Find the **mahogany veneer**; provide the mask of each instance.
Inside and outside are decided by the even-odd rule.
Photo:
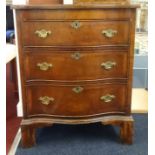
[[[118,45],[122,44],[127,45],[129,42],[129,21],[123,20],[125,21],[112,21],[98,20],[100,21],[93,20],[89,21],[85,20],[79,20],[80,24],[80,28],[75,29],[71,27],[72,22],[75,22],[71,20],[65,21],[59,20],[61,21],[56,21],[44,22],[40,21],[40,22],[34,20],[29,20],[22,23],[22,28],[23,40],[24,46],[59,46],[80,45],[82,46],[89,45],[93,46],[98,45]],[[40,39],[37,35],[33,35],[36,30],[41,30],[39,29],[43,28],[47,30],[51,30],[51,33],[48,38],[44,39],[45,40]],[[102,31],[107,29],[109,28],[114,29],[119,32],[119,35],[117,35],[113,38],[108,39],[102,35]]]
[[[128,65],[127,51],[117,51],[113,50],[109,51],[105,50],[91,51],[79,51],[75,52],[69,51],[50,51],[42,52],[44,51],[38,49],[38,51],[34,52],[25,52],[24,61],[24,69],[26,81],[39,80],[65,80],[65,81],[69,80],[73,81],[74,80],[93,80],[107,78],[127,78],[127,63]],[[112,70],[107,70],[102,66],[100,65],[110,60],[116,62],[117,64],[118,65],[114,66]],[[36,66],[36,64],[42,62],[52,63],[53,66],[46,71],[42,71],[39,66]],[[96,71],[95,75],[94,71]],[[76,57],[77,54],[77,59]]]
[[[127,89],[125,84],[92,84],[90,85],[81,85],[79,86],[83,88],[83,91],[79,93],[76,93],[72,90],[78,86],[76,85],[71,86],[47,85],[36,85],[38,86],[32,85],[27,87],[27,100],[29,104],[27,107],[27,112],[29,116],[29,117],[40,116],[54,115],[56,117],[75,117],[79,116],[82,117],[86,117],[105,114],[110,112],[111,113],[125,114],[126,109],[125,105],[126,99]],[[40,96],[50,96],[54,98],[53,102],[47,106],[43,105],[41,101],[38,101],[38,100]],[[99,98],[102,96],[107,94],[115,94],[115,99],[110,102],[109,104],[104,104],[106,103]]]
[[[137,5],[123,4],[125,5],[95,5],[13,5],[14,10],[15,8],[18,39],[19,57],[24,116],[21,126],[22,130],[22,141],[23,147],[32,147],[35,143],[35,127],[50,125],[55,123],[70,124],[78,124],[100,122],[104,124],[120,125],[120,135],[123,142],[131,144],[133,136],[133,119],[131,115],[131,99],[132,75],[135,27],[135,18]]]

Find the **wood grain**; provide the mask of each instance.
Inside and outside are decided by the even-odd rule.
[[[61,51],[43,52],[39,49],[36,49],[36,51],[30,52],[26,52],[25,55],[24,65],[26,81],[35,80],[60,80],[64,81],[83,80],[103,79],[106,78],[127,78],[127,51],[101,51],[68,51]],[[53,67],[49,67],[46,71],[39,69],[41,68],[37,66],[38,63],[42,63],[45,62],[53,65]],[[117,64],[108,70],[103,66],[101,66],[102,63],[106,63],[109,61],[114,62]],[[76,54],[78,54],[80,58],[76,59],[76,58]],[[94,69],[96,72],[96,74],[94,74]]]
[[[55,10],[59,9],[64,10],[69,9],[73,10],[77,9],[79,10],[83,9],[87,10],[92,9],[123,9],[121,8],[129,9],[133,9],[131,8],[135,9],[139,7],[141,6],[139,4],[131,3],[126,3],[122,4],[118,3],[119,4],[114,3],[116,4],[111,3],[107,4],[95,4],[79,5],[72,5],[68,4],[70,5],[65,4],[67,5],[58,4],[52,5],[46,4],[42,5],[38,4],[28,4],[27,2],[26,6],[24,3],[23,5],[19,3],[18,2],[18,1],[12,5],[13,10],[14,9],[18,9],[19,10],[24,9],[25,11],[25,9],[29,10],[34,9],[46,9]]]
[[[64,5],[63,8],[56,8],[53,6],[49,9],[45,8],[41,10],[41,6],[39,7],[40,9],[32,9],[28,10],[22,9],[24,10],[19,10],[22,18],[21,17],[21,21],[27,22],[30,21],[44,21],[57,20],[55,21],[62,20],[84,20],[95,20],[95,19],[108,21],[109,20],[113,20],[117,21],[124,20],[130,20],[130,14],[133,9],[134,11],[134,8],[130,10],[130,9],[121,8],[117,9],[118,8],[114,9],[114,7],[108,9],[100,8],[101,5],[95,8],[94,6],[93,4],[88,10],[85,4],[84,6],[86,7],[81,6],[81,8],[74,6],[73,9],[69,8],[63,9],[67,5]],[[95,13],[94,10],[94,8],[95,9]],[[55,11],[58,10],[60,11]],[[36,6],[35,4],[34,6]],[[117,10],[117,14],[116,12]]]
[[[43,85],[33,86],[27,87],[27,115],[30,116],[44,116],[53,115],[62,117],[75,117],[79,116],[83,117],[87,117],[87,115],[89,115],[102,114],[107,112],[116,113],[125,113],[126,94],[127,88],[126,90],[126,85],[103,84],[96,85],[98,84],[94,85],[88,85],[90,86],[81,85],[79,86],[83,88],[82,92],[78,93],[77,93],[72,90],[77,87],[78,87],[78,85],[68,86],[61,86],[53,87],[49,85]],[[47,105],[42,104],[39,100],[39,98],[45,96],[46,96],[54,98],[54,101]],[[115,97],[111,102],[107,103],[101,100],[100,97],[108,94],[115,95]]]
[[[116,125],[120,127],[120,140],[125,144],[132,144],[133,140],[133,120],[132,116],[124,116],[116,115],[113,115],[109,116],[105,116],[98,118],[92,118],[84,119],[80,118],[76,119],[72,118],[71,119],[49,118],[35,118],[23,119],[21,124],[22,132],[22,144],[24,148],[34,147],[32,146],[36,145],[35,134],[35,130],[37,127],[41,127],[50,126],[54,124],[52,123],[58,123],[58,122],[62,124],[84,124],[100,122],[104,125],[110,125],[108,124],[115,125]]]
[[[21,126],[21,133],[22,135],[21,136],[22,140],[21,138],[22,144],[22,145],[25,149],[26,148],[30,147],[36,144],[35,133],[35,128],[30,126]]]
[[[121,123],[120,128],[120,136],[123,143],[128,144],[132,144],[133,142],[133,133],[134,135],[133,126],[133,121],[128,121]]]
[[[124,4],[126,5],[97,5],[49,5],[17,5],[13,6],[16,10],[19,56],[21,83],[22,87],[23,107],[24,114],[23,121],[21,125],[22,129],[22,139],[24,147],[32,147],[35,143],[35,128],[48,125],[55,123],[68,124],[78,124],[100,122],[107,124],[118,125],[120,128],[120,138],[126,143],[131,144],[133,135],[133,120],[130,115],[131,111],[131,91],[132,85],[134,44],[136,5]],[[118,65],[114,68],[107,72],[99,67],[102,61],[116,61]],[[53,64],[53,68],[46,72],[39,71],[35,64],[46,61]],[[44,39],[36,37],[35,30],[46,29],[52,32],[47,38]],[[107,38],[100,33],[104,29],[116,29],[118,34],[111,38]],[[108,94],[112,94],[116,97],[109,103],[103,103],[100,99],[101,96],[107,95]],[[54,101],[47,105],[42,104],[39,98],[44,96],[53,97]],[[78,21],[81,25],[78,29],[74,29],[71,25],[73,21]],[[71,55],[76,52],[79,52],[81,56],[79,60],[74,60]],[[76,93],[72,90],[79,86],[83,88],[80,93]]]
[[[129,37],[128,39],[129,33],[129,21],[100,21],[84,21],[78,20],[78,21],[81,25],[80,27],[76,29],[71,26],[76,20],[71,20],[73,21],[54,21],[48,22],[44,21],[38,22],[40,21],[32,22],[24,22],[22,23],[23,45],[26,46],[48,46],[53,45],[58,46],[81,45],[85,46],[89,45],[93,46],[98,45],[110,45],[129,44]],[[36,35],[35,32],[43,29],[47,31],[51,31],[51,34],[49,35],[45,38],[41,38]],[[102,31],[105,31],[109,29],[113,29],[111,30],[117,31],[117,34],[110,38],[107,37],[102,34]],[[60,38],[61,35],[61,40]]]

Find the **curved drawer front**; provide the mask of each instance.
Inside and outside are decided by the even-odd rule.
[[[74,86],[54,86],[46,85],[28,86],[27,89],[27,110],[29,116],[34,116],[41,115],[46,116],[51,115],[64,117],[67,116],[90,116],[102,114],[115,113],[124,113],[125,109],[126,97],[127,92],[126,85],[108,84],[103,85],[101,84],[96,85]]]
[[[119,52],[120,51],[95,52],[97,51],[87,52],[77,52],[79,51],[73,52],[41,52],[37,51],[39,52],[26,52],[24,65],[26,78],[27,81],[32,80],[62,80],[66,81],[73,80],[91,80],[107,78],[127,78],[127,52],[123,51]]]
[[[33,21],[35,22],[23,22],[22,25],[22,29],[23,45],[26,46],[53,46],[51,45],[58,46],[62,46],[79,45],[84,46],[89,45],[87,46],[108,45],[116,45],[129,44],[129,22],[127,21],[100,21],[102,20],[96,21],[85,21],[77,20],[75,21],[62,21],[44,22],[46,21],[39,22]]]

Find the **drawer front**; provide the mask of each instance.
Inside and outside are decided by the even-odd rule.
[[[102,9],[104,8],[98,9],[100,8],[94,9],[85,9],[87,8],[81,9],[83,8],[77,9],[73,9],[75,10],[69,9],[63,9],[61,8],[56,10],[54,9],[38,9],[20,10],[21,15],[21,19],[25,21],[34,20],[71,20],[78,19],[78,20],[82,19],[86,20],[85,19],[106,20],[114,20],[127,19],[131,19],[131,14],[133,13],[133,9],[113,9],[115,8],[107,9]]]
[[[89,21],[76,20],[78,21],[62,21],[44,22],[46,21],[39,22],[33,21],[35,22],[23,22],[22,25],[22,29],[23,45],[26,46],[65,46],[78,45],[85,46],[112,45],[125,45],[129,43],[129,22],[127,21],[103,21],[99,20],[93,21],[87,20]]]
[[[73,116],[71,117],[78,116],[87,116],[103,114],[107,113],[124,113],[125,109],[126,98],[127,88],[126,90],[126,85],[120,84],[122,85],[112,84],[99,84],[97,85],[73,86],[60,86],[44,85],[32,86],[32,85],[27,87],[27,110],[29,116],[35,116],[40,115],[44,116],[48,115],[61,116]]]
[[[102,52],[104,51],[79,52],[78,51],[72,52],[41,52],[37,51],[35,52],[25,52],[25,62],[24,64],[26,80],[28,81],[31,80],[60,80],[64,81],[75,80],[91,80],[107,78],[127,78],[127,51],[110,51]]]

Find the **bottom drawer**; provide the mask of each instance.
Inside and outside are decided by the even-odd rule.
[[[64,86],[42,85],[35,85],[27,86],[26,91],[27,89],[27,113],[29,117],[32,116],[36,116],[40,115],[42,116],[46,116],[69,117],[85,117],[102,114],[114,113],[124,113],[125,109],[126,98],[127,92],[127,88],[125,84],[90,84],[92,85],[87,85],[74,86],[72,85],[68,86]]]

